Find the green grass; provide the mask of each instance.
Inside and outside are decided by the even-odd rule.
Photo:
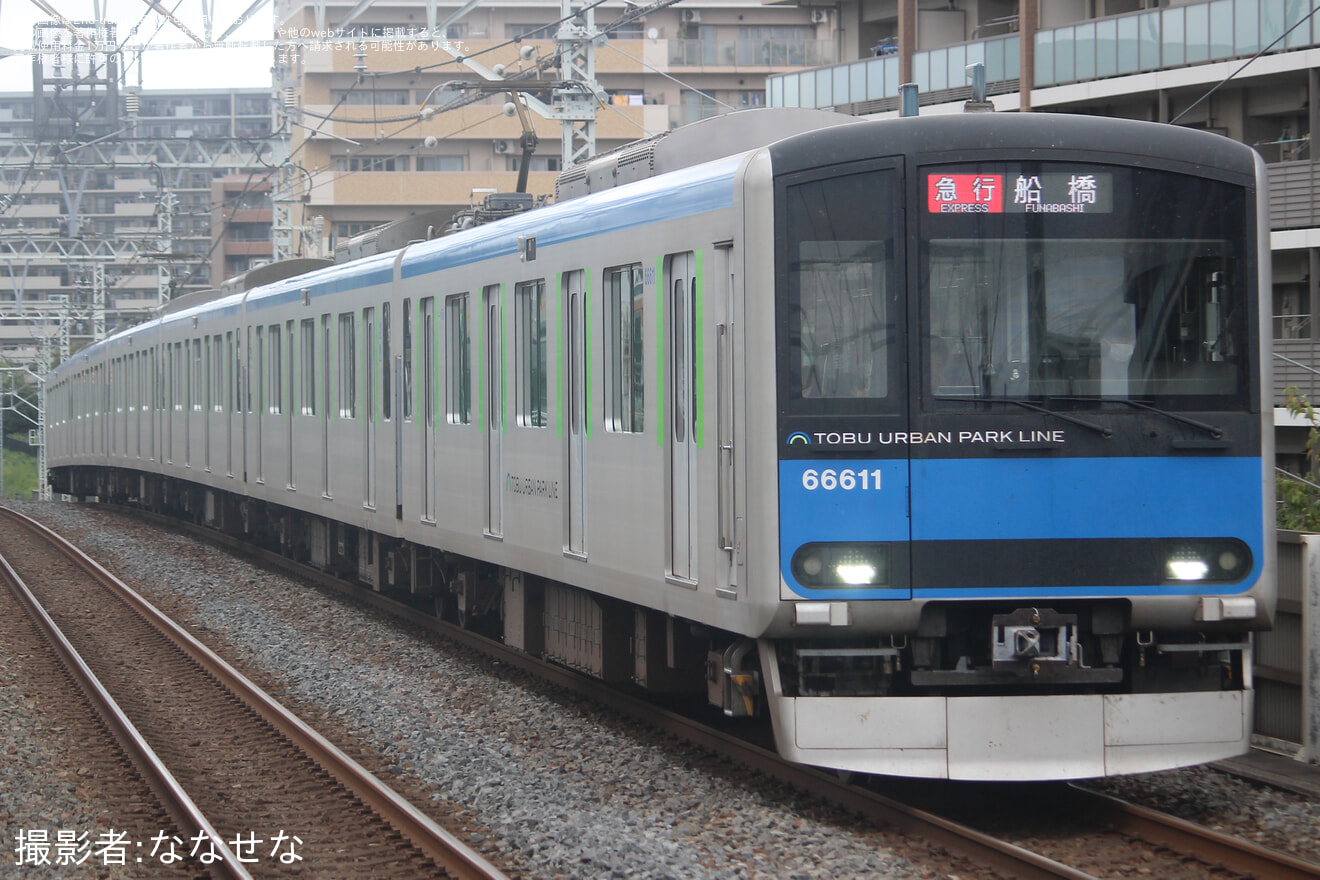
[[[11,438],[5,445],[3,453],[3,496],[7,498],[30,498],[38,483],[37,472],[37,458],[34,452],[21,452],[17,449],[32,449],[23,442],[19,442]],[[22,441],[26,441],[25,434]]]

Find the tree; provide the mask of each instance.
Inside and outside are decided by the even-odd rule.
[[[1306,443],[1306,474],[1302,476],[1281,472],[1276,474],[1276,495],[1278,502],[1276,521],[1278,528],[1302,531],[1320,531],[1320,422],[1315,408],[1297,388],[1291,387],[1286,390],[1288,396],[1286,406],[1290,414],[1303,417],[1311,424]]]

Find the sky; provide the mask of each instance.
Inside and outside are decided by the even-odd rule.
[[[153,46],[196,46],[192,39],[152,8],[146,0],[100,0],[106,19],[116,24],[117,43],[148,48],[141,55],[141,70],[135,55],[124,54],[122,84],[149,89],[231,88],[270,87],[274,51],[271,47],[193,48],[157,49]],[[0,0],[0,47],[6,50],[31,50],[34,24],[57,20],[33,0]],[[24,54],[0,57],[0,92],[30,92],[32,85],[32,55]],[[271,40],[274,31],[272,6],[269,2],[226,39],[226,43]],[[159,0],[159,4],[199,37],[206,39],[202,0]],[[215,0],[211,39],[217,38],[249,8],[253,0]],[[41,0],[68,21],[93,21],[96,7],[92,0]]]

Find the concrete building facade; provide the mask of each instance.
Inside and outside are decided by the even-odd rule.
[[[13,361],[47,359],[120,325],[140,322],[170,298],[216,285],[224,278],[225,264],[213,265],[213,207],[223,217],[224,200],[238,193],[214,192],[212,183],[225,176],[253,183],[245,200],[270,198],[259,190],[271,154],[269,89],[161,92],[120,91],[114,98],[118,106],[109,129],[73,127],[58,140],[42,129],[37,98],[32,93],[0,94],[0,357]],[[59,340],[50,356],[39,352]],[[269,216],[262,234],[269,241]]]
[[[523,0],[479,5],[447,27],[444,40],[427,41],[428,5],[424,0],[377,1],[355,16],[352,3],[318,5],[288,1],[277,4],[277,33],[303,42],[278,53],[277,83],[290,119],[291,160],[298,170],[290,184],[296,256],[325,255],[347,238],[410,213],[437,211],[450,216],[490,190],[514,191],[522,158],[523,127],[517,115],[505,115],[510,94],[487,84],[483,71],[557,82],[567,77],[555,60],[562,15],[558,0]],[[755,0],[684,3],[656,10],[617,29],[610,26],[630,9],[621,0],[593,7],[595,30],[604,32],[594,49],[596,152],[604,151],[706,116],[764,104],[767,75],[831,63],[838,59],[837,11],[811,7],[768,7]],[[530,160],[527,190],[537,196],[553,195],[555,179],[564,166],[563,123],[531,114],[537,145]],[[550,88],[522,83],[520,93],[551,102]],[[319,244],[311,240],[316,217],[322,217]],[[440,19],[457,9],[439,9]]]

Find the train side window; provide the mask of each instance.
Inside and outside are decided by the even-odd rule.
[[[206,362],[203,349],[204,338],[193,339],[193,351],[190,366],[191,373],[190,394],[190,407],[193,411],[202,412],[207,391]]]
[[[225,405],[226,409],[232,412],[239,412],[241,408],[241,402],[237,390],[236,374],[238,360],[235,355],[234,344],[234,331],[228,331],[225,336],[225,368],[226,398]]]
[[[288,341],[288,351],[285,360],[288,366],[286,383],[285,377],[281,376],[281,382],[285,382],[283,394],[287,396],[287,411],[291,414],[296,412],[296,390],[297,386],[296,369],[297,363],[295,349],[296,340],[295,333],[295,320],[288,320],[285,324],[285,337]]]
[[[469,321],[469,293],[464,293],[446,297],[446,407],[447,419],[450,424],[471,424],[471,341]]]
[[[362,361],[364,401],[364,416],[369,424],[376,416],[375,391],[376,346],[377,348],[375,309],[371,307],[362,309]]]
[[[183,410],[183,403],[181,385],[184,357],[184,347],[182,342],[175,342],[171,351],[170,366],[170,404],[173,411],[179,412]]]
[[[321,353],[322,373],[321,377],[322,383],[321,390],[323,397],[323,412],[327,423],[332,410],[332,395],[331,362],[333,357],[331,327],[331,316],[324,313],[321,317],[321,339],[323,347]],[[327,481],[324,494],[329,498],[330,494]]]
[[[193,383],[193,357],[192,352],[193,340],[187,339],[183,343],[180,365],[183,372],[182,381],[182,410],[191,411],[194,402]]]
[[[520,283],[515,287],[515,341],[517,424],[527,427],[545,427],[547,423],[547,373],[545,280]]]
[[[391,310],[390,303],[386,302],[381,305],[381,373],[382,393],[381,398],[382,416],[384,420],[388,421],[392,419],[392,379],[393,375],[391,329]]]
[[[213,403],[213,398],[211,346],[211,340],[209,336],[200,340],[197,353],[198,357],[198,367],[199,383],[204,389],[204,401],[202,393],[198,395],[198,409],[210,411]],[[205,352],[203,357],[203,347]]]
[[[225,412],[225,365],[223,336],[217,334],[212,338],[211,345],[210,371],[212,387],[211,392],[210,409],[214,412]]]
[[[249,383],[257,389],[256,412],[260,414],[265,412],[266,365],[265,358],[265,340],[263,327],[256,327],[256,362],[255,379]]]
[[[438,391],[436,384],[438,366],[437,347],[438,343],[435,325],[435,297],[427,297],[419,300],[419,318],[422,346],[422,395],[421,408],[423,416],[423,423],[428,429],[433,428],[436,422],[437,398]],[[429,513],[429,517],[433,518],[433,513]]]
[[[411,421],[413,413],[413,356],[412,333],[412,312],[410,299],[403,299],[403,386],[402,390],[403,400],[403,418],[407,421]]]
[[[269,375],[270,394],[269,401],[269,414],[278,415],[283,411],[282,389],[283,383],[281,326],[277,325],[270,325],[268,335],[269,359],[270,366]]]
[[[638,433],[644,431],[644,322],[643,275],[641,263],[606,269],[604,318],[605,370],[605,422],[608,432]]]
[[[339,394],[339,418],[356,419],[357,411],[356,388],[356,322],[354,312],[339,314],[339,377],[340,381]]]
[[[316,332],[315,321],[312,317],[301,320],[300,330],[301,360],[301,414],[309,416],[316,415],[315,379],[316,375],[315,365]]]

